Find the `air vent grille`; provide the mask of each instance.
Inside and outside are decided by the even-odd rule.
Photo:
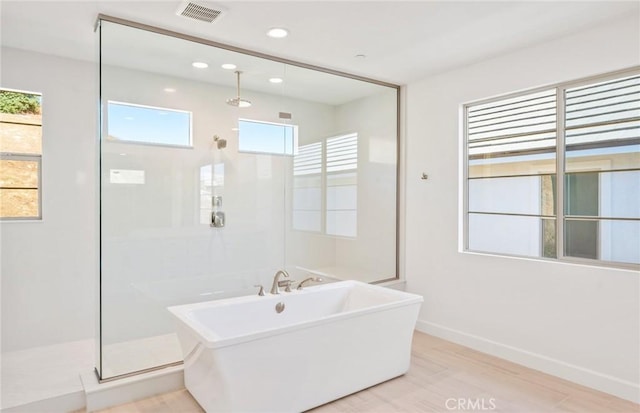
[[[211,23],[217,19],[222,14],[222,10],[219,10],[208,7],[192,2],[184,2],[178,10],[177,14],[181,16],[198,20],[206,22]]]

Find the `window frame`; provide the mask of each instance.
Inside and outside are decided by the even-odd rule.
[[[32,154],[13,153],[5,152],[0,152],[0,160],[8,160],[30,162],[37,162],[38,167],[37,180],[38,185],[35,189],[37,190],[38,204],[38,216],[7,217],[0,216],[0,221],[4,222],[21,221],[42,221],[42,159],[42,155]],[[1,188],[4,189],[24,189],[22,188]]]
[[[460,184],[462,201],[460,211],[463,216],[459,220],[462,224],[460,252],[476,254],[546,261],[612,268],[640,270],[640,264],[619,262],[576,257],[565,255],[565,224],[568,215],[565,210],[565,181],[566,177],[565,164],[566,145],[565,140],[566,129],[565,124],[565,91],[569,89],[629,76],[640,75],[640,65],[634,67],[564,82],[560,82],[522,90],[515,92],[467,102],[460,106],[460,147],[461,165]],[[523,96],[551,89],[556,89],[556,132],[555,161],[556,191],[555,202],[556,214],[555,218],[556,252],[556,258],[540,256],[531,256],[469,249],[469,139],[468,115],[470,107]],[[638,221],[638,219],[621,218],[616,220],[631,220]],[[588,218],[597,219],[608,218],[598,216]]]
[[[44,150],[43,139],[43,123],[42,120],[39,126],[41,131],[40,140],[41,150],[41,154],[29,153],[5,152],[0,151],[0,160],[9,160],[31,162],[37,162],[38,168],[37,180],[38,216],[6,217],[0,216],[0,222],[4,223],[15,222],[26,222],[30,221],[35,222],[43,222],[43,214],[42,189],[43,185],[42,178],[42,159]],[[42,92],[36,92],[25,90],[1,87],[0,90],[5,91],[21,93],[29,95],[36,95],[40,96],[41,102],[41,109],[43,106],[42,101],[44,100]],[[3,188],[7,190],[12,188]]]

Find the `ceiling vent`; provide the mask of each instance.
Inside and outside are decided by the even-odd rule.
[[[191,1],[183,1],[176,12],[177,15],[210,23],[212,23],[218,19],[223,13],[223,9],[217,6],[209,4],[210,5],[203,5],[208,3],[203,1],[198,3]]]

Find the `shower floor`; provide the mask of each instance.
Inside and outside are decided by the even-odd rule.
[[[3,353],[0,359],[0,409],[5,409],[55,398],[72,395],[84,398],[84,390],[80,378],[80,374],[93,371],[95,366],[95,340],[90,339]],[[180,345],[174,333],[103,346],[104,377],[111,377],[178,361],[182,359]]]

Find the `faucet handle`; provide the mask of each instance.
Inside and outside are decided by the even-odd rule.
[[[255,287],[259,287],[259,290],[258,295],[261,296],[265,296],[265,291],[263,286],[259,284],[253,286]]]
[[[283,280],[278,282],[278,287],[285,287],[285,292],[291,292],[291,285],[297,280]]]

